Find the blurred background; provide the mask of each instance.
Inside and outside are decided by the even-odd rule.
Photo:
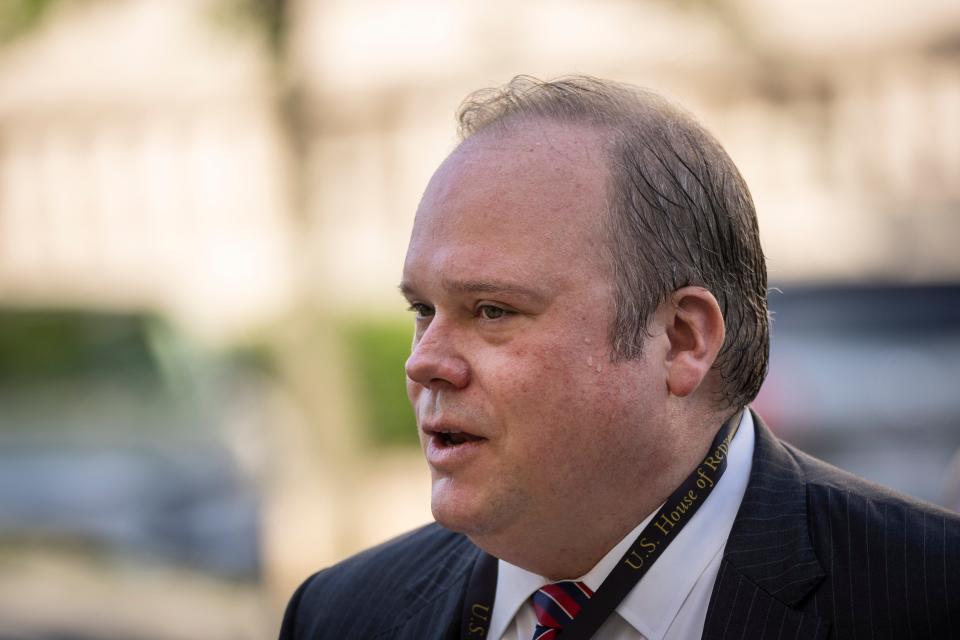
[[[960,400],[960,7],[955,0],[796,2],[785,0],[556,0],[461,2],[426,0],[0,0],[0,639],[248,639],[274,637],[286,598],[311,571],[429,520],[428,481],[403,388],[402,364],[409,347],[410,322],[396,288],[414,209],[431,172],[455,143],[453,113],[466,92],[525,73],[543,77],[585,72],[651,87],[686,105],[724,142],[754,192],[769,263],[775,316],[771,373],[756,406],[780,435],[846,468],[919,497],[957,508],[960,497]]]

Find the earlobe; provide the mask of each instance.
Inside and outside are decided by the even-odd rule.
[[[725,333],[723,316],[716,298],[707,290],[701,287],[688,286],[677,290],[663,303],[662,311],[669,345],[666,357],[667,387],[673,396],[684,397],[691,395],[703,384],[723,344]]]

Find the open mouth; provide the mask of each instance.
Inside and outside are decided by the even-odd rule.
[[[465,432],[455,431],[434,431],[432,434],[436,441],[445,447],[453,447],[473,442],[478,442],[486,439]]]

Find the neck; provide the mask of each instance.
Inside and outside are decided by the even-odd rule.
[[[552,536],[547,530],[536,536],[524,536],[524,540],[506,544],[480,536],[469,536],[475,544],[489,553],[510,563],[554,581],[578,579],[587,573],[641,521],[644,517],[628,522],[594,522],[588,534],[583,527],[571,527],[565,531],[583,530],[584,534],[572,539],[568,536]]]
[[[476,545],[494,556],[554,581],[580,578],[591,570],[612,549],[641,522],[658,508],[687,475],[688,471],[681,474],[667,473],[659,475],[665,480],[640,492],[629,492],[612,496],[598,496],[578,501],[577,508],[566,508],[562,514],[537,515],[529,521],[518,523],[508,531],[473,533],[469,536]]]
[[[518,523],[509,531],[478,533],[469,535],[474,544],[494,556],[554,581],[580,578],[598,564],[600,560],[640,523],[657,509],[696,467],[705,456],[712,440],[719,428],[730,416],[714,417],[715,428],[686,439],[686,445],[663,458],[673,463],[652,473],[649,469],[640,469],[639,485],[628,477],[618,479],[615,485],[626,489],[620,492],[605,492],[577,502],[576,508],[568,508],[561,514],[541,514],[523,523]]]

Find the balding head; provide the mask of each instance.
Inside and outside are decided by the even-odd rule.
[[[609,339],[619,357],[630,359],[641,355],[650,314],[674,291],[688,285],[704,286],[718,299],[727,328],[726,339],[714,366],[720,405],[740,407],[755,397],[766,374],[769,349],[766,266],[760,243],[754,206],[745,182],[719,143],[690,116],[654,93],[627,85],[585,77],[572,77],[546,83],[520,76],[502,87],[475,92],[462,104],[458,116],[461,138],[467,140],[483,132],[505,135],[544,120],[598,129],[609,170],[606,204],[606,247],[615,290],[616,312]]]

